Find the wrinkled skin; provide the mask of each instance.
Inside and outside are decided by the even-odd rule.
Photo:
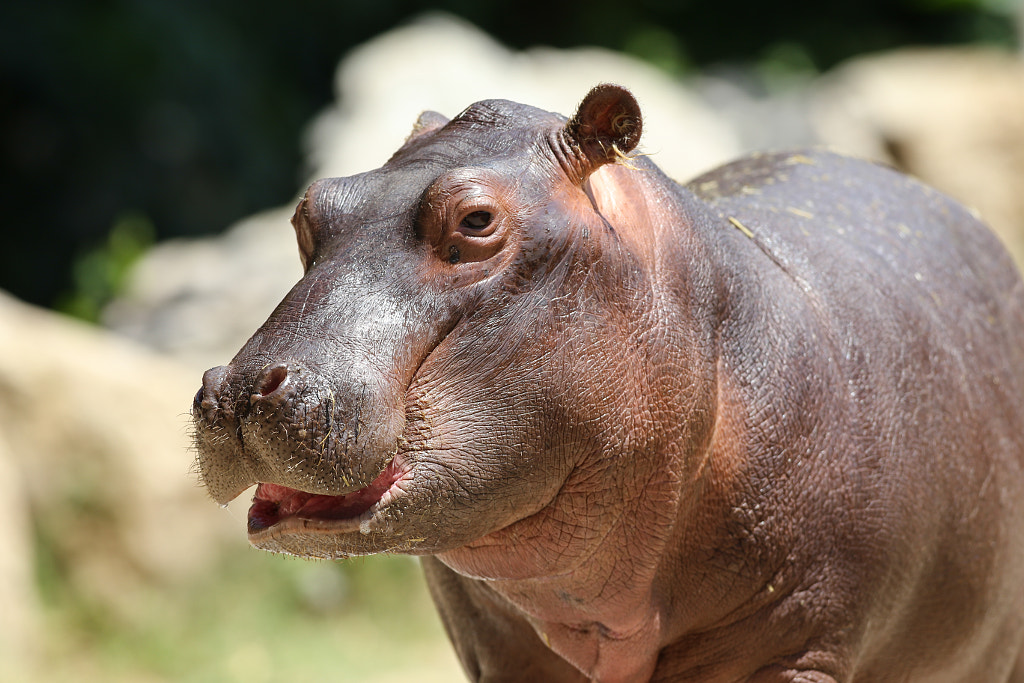
[[[431,591],[469,678],[479,681],[950,681],[1024,681],[1024,288],[1008,257],[982,224],[950,199],[886,168],[825,153],[761,155],[743,159],[680,187],[642,156],[618,163],[640,140],[640,108],[622,88],[601,85],[570,120],[508,101],[479,102],[449,122],[435,113],[422,116],[409,140],[382,168],[359,176],[319,181],[308,190],[293,219],[306,274],[229,365],[208,371],[193,410],[201,474],[214,499],[225,502],[259,481],[249,521],[251,543],[272,551],[325,559],[391,551],[421,555]]]

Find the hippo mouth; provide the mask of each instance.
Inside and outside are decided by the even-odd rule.
[[[401,491],[396,485],[403,473],[396,456],[388,465],[369,485],[356,491],[341,495],[326,495],[310,493],[272,483],[259,483],[248,513],[248,532],[251,539],[276,532],[301,531],[347,532],[360,530],[368,511],[382,501],[387,504]]]

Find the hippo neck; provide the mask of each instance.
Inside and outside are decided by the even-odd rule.
[[[605,450],[592,453],[573,471],[554,500],[540,512],[456,550],[438,555],[454,571],[479,579],[523,613],[549,647],[597,680],[647,680],[669,633],[679,632],[671,571],[662,560],[707,533],[679,520],[714,519],[700,511],[705,497],[718,480],[718,464],[709,464],[716,412],[716,307],[707,305],[720,299],[702,230],[712,220],[690,194],[652,167],[641,172],[613,166],[594,175],[591,190],[595,206],[614,232],[613,239],[637,258],[649,288],[641,325],[658,346],[654,352],[644,351],[642,378],[647,385],[642,397],[655,390],[664,405],[630,404],[628,410],[642,416],[642,432]],[[534,551],[545,539],[577,535],[595,524],[566,522],[585,509],[601,511],[598,538],[561,551],[554,561]],[[686,615],[693,617],[708,605],[687,604]],[[658,421],[657,414],[685,416],[666,425]],[[605,252],[610,259],[616,250],[610,245]]]

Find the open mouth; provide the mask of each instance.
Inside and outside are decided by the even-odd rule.
[[[257,488],[248,515],[248,531],[250,535],[267,530],[285,520],[292,519],[322,522],[332,528],[338,525],[331,522],[357,521],[360,516],[380,501],[402,474],[396,456],[379,476],[366,487],[347,494],[334,496],[309,493],[272,483],[260,483]]]

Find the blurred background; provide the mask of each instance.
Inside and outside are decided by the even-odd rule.
[[[1024,65],[1020,49],[1024,18],[1019,0],[835,0],[829,3],[568,0],[506,3],[296,0],[287,4],[257,0],[6,0],[0,8],[0,193],[5,210],[0,260],[0,449],[0,566],[0,681],[449,681],[461,676],[430,605],[415,560],[399,557],[311,563],[259,553],[244,545],[246,498],[222,511],[205,496],[190,468],[188,409],[204,368],[226,362],[301,274],[288,217],[306,184],[315,177],[356,173],[378,166],[398,147],[423,108],[453,116],[474,100],[500,96],[568,114],[593,83],[620,82],[635,92],[646,114],[642,149],[680,181],[748,150],[822,144],[896,165],[978,209],[1020,261],[1024,256]]]

